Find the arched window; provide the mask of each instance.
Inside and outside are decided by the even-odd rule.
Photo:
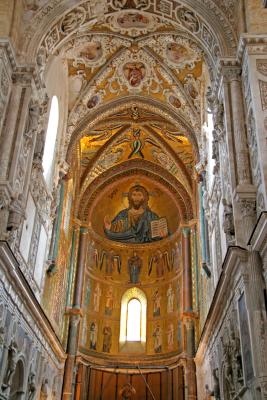
[[[141,341],[141,305],[140,301],[134,298],[128,302],[127,313],[127,333],[126,340],[129,341]]]
[[[121,302],[121,308],[120,331],[120,349],[124,348],[127,343],[135,342],[137,345],[138,341],[140,346],[140,351],[144,349],[146,341],[146,323],[147,301],[145,293],[140,289],[136,287],[129,289],[123,294]],[[135,346],[134,348],[135,350],[139,351]]]
[[[47,183],[49,183],[51,175],[51,171],[53,163],[55,147],[57,135],[58,126],[59,118],[59,106],[57,97],[53,96],[52,98],[50,110],[47,130],[44,150],[43,159],[42,163],[44,172],[44,177]]]

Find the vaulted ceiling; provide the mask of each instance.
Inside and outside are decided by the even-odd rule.
[[[80,199],[89,191],[88,187],[110,171],[116,172],[115,167],[128,168],[138,162],[138,169],[149,170],[153,165],[164,170],[176,180],[188,197],[192,199],[194,167],[199,155],[200,135],[205,113],[205,93],[214,76],[215,66],[220,56],[230,55],[236,44],[236,28],[233,24],[236,0],[184,0],[179,2],[167,0],[106,0],[92,1],[56,0],[52,1],[24,0],[24,19],[25,29],[21,45],[21,57],[29,57],[36,63],[42,75],[52,58],[59,57],[67,68],[68,82],[68,113],[67,130],[64,144],[68,163],[76,152],[78,142],[80,150]]]

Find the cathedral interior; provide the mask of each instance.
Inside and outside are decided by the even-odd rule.
[[[0,400],[209,400],[267,400],[267,16],[267,0],[0,0]]]

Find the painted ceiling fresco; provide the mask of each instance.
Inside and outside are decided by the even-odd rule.
[[[173,178],[192,201],[195,193],[195,166],[198,161],[201,131],[205,109],[205,94],[210,81],[213,77],[213,66],[223,50],[220,35],[214,36],[213,23],[207,24],[202,16],[188,4],[187,0],[176,2],[168,0],[121,0],[77,1],[71,8],[62,0],[55,0],[47,5],[46,1],[24,0],[25,19],[32,17],[32,26],[25,29],[25,47],[35,24],[42,21],[42,15],[50,15],[51,10],[61,7],[59,15],[51,20],[50,27],[41,39],[36,59],[38,67],[42,73],[50,56],[59,57],[66,68],[68,77],[68,118],[64,146],[70,166],[78,148],[79,156],[75,163],[75,174],[79,174],[79,195],[83,205],[91,184],[97,188],[102,179],[111,174],[115,176],[135,164],[141,169],[152,171],[164,169],[166,181]],[[207,0],[204,7],[221,23],[221,33],[229,43],[229,49],[235,47],[235,32],[227,14],[234,12],[234,4],[224,1]]]

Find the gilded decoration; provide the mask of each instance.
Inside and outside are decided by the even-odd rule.
[[[183,346],[181,333],[179,329],[182,322],[182,280],[183,262],[181,238],[181,234],[179,230],[165,240],[146,244],[125,244],[103,239],[90,228],[87,245],[86,270],[83,299],[84,316],[81,342],[82,350],[85,354],[100,353],[106,353],[111,356],[116,354],[143,353],[153,355],[170,353],[174,351],[181,351]],[[133,344],[127,341],[127,309],[130,299],[138,299],[141,304],[141,335],[140,342]],[[155,342],[155,336],[160,332],[160,336]],[[161,340],[161,347],[154,344]],[[155,331],[156,327],[160,331]]]
[[[179,212],[176,207],[174,201],[170,196],[166,190],[155,182],[147,180],[133,177],[133,178],[115,183],[105,190],[105,194],[101,197],[97,198],[94,208],[91,213],[91,221],[92,227],[98,234],[103,235],[111,240],[127,243],[147,243],[161,239],[175,233],[179,224]]]
[[[79,216],[85,221],[88,221],[89,215],[93,208],[93,204],[101,191],[108,185],[112,184],[122,178],[126,178],[131,176],[135,179],[145,179],[150,178],[162,185],[173,195],[176,200],[177,207],[180,217],[183,221],[188,221],[193,218],[193,207],[191,198],[180,183],[170,174],[163,169],[148,162],[142,161],[141,162],[137,159],[121,164],[119,169],[116,174],[116,168],[111,168],[96,179],[94,185],[88,187],[88,188],[84,193],[80,200]]]
[[[82,167],[86,169],[83,173],[83,179],[84,183],[81,192],[83,193],[87,186],[98,176],[109,168],[117,164],[136,158],[145,159],[163,166],[181,182],[185,185],[188,193],[192,193],[190,174],[193,168],[193,158],[192,149],[188,139],[178,132],[167,128],[161,129],[160,125],[154,124],[151,126],[135,124],[132,128],[123,127],[123,124],[117,124],[117,127],[111,128],[101,128],[93,130],[90,135],[81,139],[82,163]],[[169,143],[170,148],[165,143]]]

